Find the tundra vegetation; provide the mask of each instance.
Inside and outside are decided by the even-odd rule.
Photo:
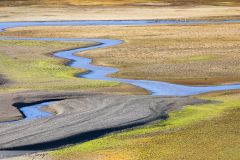
[[[90,91],[91,90],[106,92],[111,92],[114,88],[118,88],[119,92],[129,92],[126,90],[130,90],[142,93],[141,89],[135,89],[131,86],[127,85],[121,85],[116,82],[110,82],[94,80],[90,80],[79,78],[74,77],[75,74],[82,73],[86,70],[71,68],[73,67],[63,66],[66,60],[54,58],[51,54],[56,51],[92,45],[91,43],[61,42],[33,41],[2,40],[0,42],[1,45],[0,50],[0,72],[9,82],[5,84],[0,88],[0,92],[10,92],[30,90],[82,90],[80,91],[86,90]]]
[[[79,53],[78,55],[93,59],[93,63],[97,65],[109,66],[119,68],[121,71],[109,76],[133,79],[147,79],[181,84],[194,85],[204,85],[228,83],[237,83],[240,79],[240,65],[239,61],[240,43],[240,24],[207,24],[205,25],[169,25],[147,26],[108,26],[104,27],[98,26],[70,27],[31,27],[7,30],[3,35],[14,35],[32,37],[71,37],[104,38],[119,39],[124,41],[122,45]]]

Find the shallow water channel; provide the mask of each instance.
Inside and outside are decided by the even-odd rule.
[[[97,43],[96,45],[64,51],[56,52],[54,56],[71,60],[71,62],[66,65],[76,68],[82,68],[88,70],[89,72],[82,74],[77,75],[77,77],[98,80],[112,81],[130,84],[144,89],[148,91],[151,95],[170,96],[186,96],[198,94],[208,92],[214,91],[225,90],[240,89],[240,84],[233,84],[210,86],[190,86],[174,84],[165,82],[146,80],[136,80],[132,79],[112,78],[107,76],[118,71],[118,69],[116,68],[100,66],[96,66],[91,64],[92,60],[88,58],[80,57],[75,55],[75,53],[84,51],[97,49],[117,45],[124,42],[120,40],[106,39],[84,38],[24,38],[4,37],[0,37],[0,40],[20,40],[43,41],[53,41],[86,42],[92,42]],[[0,31],[9,28],[21,27],[30,26],[72,26],[95,25],[153,25],[176,24],[187,25],[191,24],[224,23],[239,23],[240,20],[211,21],[186,21],[164,20],[129,20],[123,21],[118,20],[114,21],[73,21],[31,22],[0,22]],[[43,118],[44,117],[51,116],[52,114],[41,110],[41,106],[42,107],[47,105],[52,102],[46,102],[37,104],[20,108],[20,109],[27,119]]]

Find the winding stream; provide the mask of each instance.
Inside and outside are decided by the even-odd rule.
[[[208,92],[214,91],[225,90],[240,89],[240,84],[233,84],[210,86],[190,86],[174,84],[165,82],[145,80],[138,80],[117,78],[113,78],[106,76],[119,71],[116,68],[100,66],[96,66],[91,64],[92,60],[87,58],[76,56],[75,53],[90,50],[102,48],[117,45],[124,42],[120,40],[107,39],[81,38],[24,38],[4,37],[0,37],[0,40],[23,40],[46,41],[65,41],[74,42],[93,42],[98,43],[97,45],[86,47],[57,52],[54,55],[54,56],[71,60],[72,61],[68,65],[75,68],[82,68],[88,70],[89,72],[82,74],[77,75],[77,77],[98,80],[112,81],[130,84],[148,90],[151,95],[172,96],[185,96],[198,94]],[[11,28],[29,26],[70,26],[93,25],[150,25],[173,24],[180,24],[184,25],[195,24],[218,23],[239,23],[240,20],[211,21],[185,21],[163,20],[144,20],[124,21],[115,21],[67,21],[45,22],[4,22],[0,23],[0,32],[7,28]],[[25,114],[26,118],[39,118],[47,116],[46,113],[40,110],[42,103],[37,106],[30,106],[21,108],[21,111]],[[30,115],[29,113],[35,113]]]

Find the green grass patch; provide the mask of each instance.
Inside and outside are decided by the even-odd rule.
[[[86,71],[82,69],[76,69],[63,65],[64,61],[60,59],[49,56],[53,51],[79,47],[79,46],[90,45],[83,43],[64,43],[37,41],[0,41],[1,48],[12,46],[11,48],[12,50],[2,51],[5,53],[0,53],[0,73],[9,79],[10,79],[11,83],[5,86],[0,88],[0,92],[10,91],[33,90],[71,90],[92,89],[106,87],[112,87],[120,84],[116,82],[110,82],[94,80],[90,80],[79,78],[74,77],[75,74],[80,73]],[[16,48],[13,48],[17,46],[24,47],[24,49],[29,49],[29,54],[28,52],[20,54]],[[35,52],[39,49],[40,49],[46,53],[39,52],[41,51]]]

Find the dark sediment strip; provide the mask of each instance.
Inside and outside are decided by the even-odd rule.
[[[0,85],[4,85],[8,83],[9,82],[4,76],[0,74]]]

